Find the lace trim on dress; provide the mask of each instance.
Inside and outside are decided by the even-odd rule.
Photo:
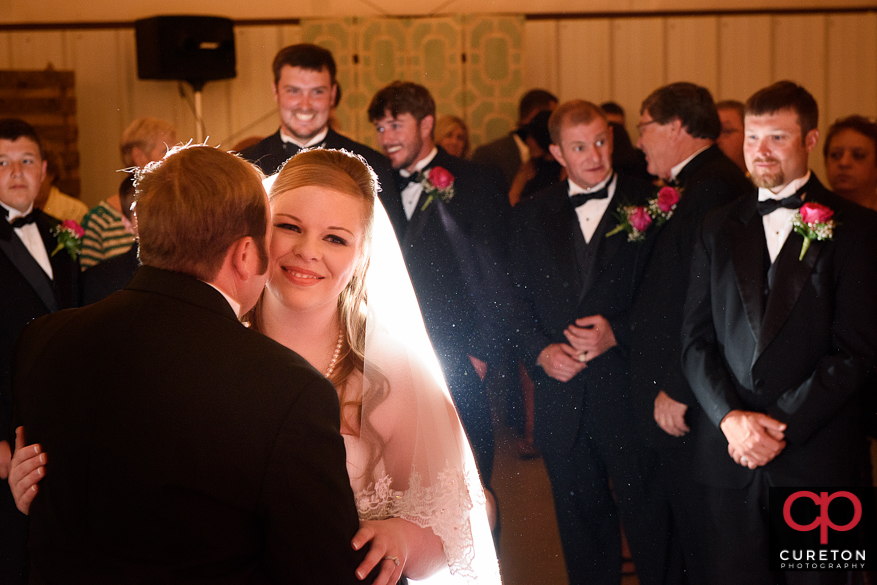
[[[378,520],[393,517],[403,518],[425,528],[429,528],[441,539],[451,574],[469,581],[474,581],[478,578],[473,568],[474,552],[473,538],[469,518],[473,505],[469,485],[480,485],[469,480],[461,469],[447,468],[437,476],[437,486],[423,487],[420,472],[412,471],[408,490],[400,491],[391,489],[392,478],[386,474],[366,489],[355,495],[360,520]],[[483,505],[484,496],[478,490],[474,497],[482,500],[474,503]]]

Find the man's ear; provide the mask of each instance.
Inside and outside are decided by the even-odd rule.
[[[807,134],[804,139],[804,144],[806,152],[810,152],[816,145],[818,141],[819,135],[819,130],[814,128],[810,130]]]
[[[229,250],[229,258],[231,262],[231,266],[238,277],[242,280],[247,280],[257,274],[261,274],[259,271],[260,266],[259,257],[255,241],[250,236],[246,236],[239,239],[233,243]]]
[[[549,150],[554,158],[559,163],[564,167],[567,167],[563,154],[562,149],[556,144],[553,143],[549,145]]]
[[[420,129],[421,135],[424,140],[430,139],[431,141],[433,138],[433,131],[435,119],[432,115],[426,115],[420,122]]]

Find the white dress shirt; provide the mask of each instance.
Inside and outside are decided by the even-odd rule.
[[[283,129],[281,127],[280,134],[281,140],[284,142],[291,143],[303,149],[320,144],[326,138],[328,131],[328,125],[324,130],[319,133],[310,140],[305,143],[303,143],[284,133]]]
[[[53,279],[53,272],[48,253],[45,246],[36,223],[29,223],[28,225],[12,229],[33,257],[50,279]],[[24,214],[0,202],[0,206],[4,207],[8,212],[7,222],[11,222],[16,219],[27,215],[32,211],[33,207],[32,205]]]
[[[202,281],[204,282],[219,292],[223,296],[230,306],[234,312],[236,316],[240,319],[241,315],[241,304],[236,301],[229,295],[210,282]]]
[[[400,194],[406,217],[410,220],[414,213],[417,204],[424,188],[420,182],[413,182],[404,188]],[[400,169],[399,173],[403,177],[407,178],[421,171],[428,165],[429,165],[438,152],[437,148],[433,147],[431,151],[427,156],[416,163],[413,172],[409,172],[404,169]]]
[[[569,197],[581,193],[590,193],[603,188],[611,180],[607,190],[608,197],[601,199],[592,199],[581,205],[575,209],[578,219],[580,227],[586,243],[589,243],[595,232],[603,216],[614,197],[615,190],[617,183],[617,175],[610,171],[609,176],[594,187],[587,189],[581,187],[572,181],[572,179],[568,179],[569,187]]]
[[[779,208],[771,213],[762,217],[767,246],[772,264],[775,260],[792,230],[792,218],[798,210]],[[768,189],[758,188],[758,200],[762,201],[771,199],[780,200],[792,195],[810,180],[810,170],[806,175],[792,181],[779,192],[775,194]]]

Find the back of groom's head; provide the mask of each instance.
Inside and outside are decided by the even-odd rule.
[[[263,268],[267,266],[266,236],[268,216],[267,199],[261,182],[262,176],[258,169],[239,157],[209,146],[191,146],[174,148],[160,161],[148,165],[138,173],[135,209],[138,227],[141,262],[146,265],[191,275],[208,282],[217,275],[230,247],[241,238],[251,237],[255,242]]]

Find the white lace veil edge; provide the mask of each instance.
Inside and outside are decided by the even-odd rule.
[[[450,583],[499,583],[499,571],[486,512],[485,498],[473,455],[425,328],[420,310],[393,228],[380,201],[376,201],[369,271],[366,278],[368,297],[364,376],[362,441],[380,440],[384,445],[384,475],[357,495],[361,516],[377,512],[384,517],[401,517],[432,530],[442,540],[450,571],[430,579],[429,583],[446,581]],[[390,420],[393,428],[405,428],[405,436],[383,436]],[[372,384],[387,384],[376,392]],[[381,433],[380,437],[369,437],[370,432]]]

